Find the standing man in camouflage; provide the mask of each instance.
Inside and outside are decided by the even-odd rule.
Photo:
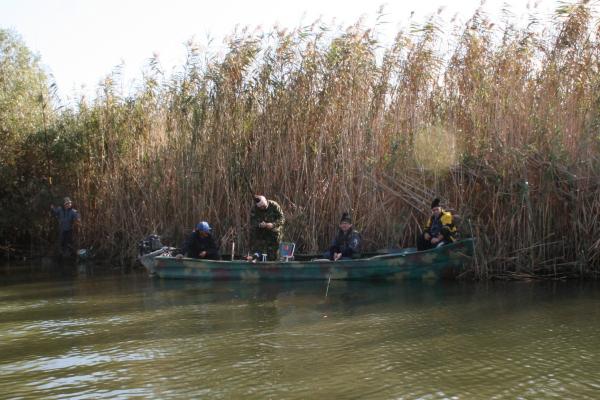
[[[269,260],[276,260],[279,244],[283,236],[283,226],[285,222],[285,218],[282,210],[279,204],[272,200],[267,200],[264,196],[258,195],[254,198],[255,203],[251,211],[250,220],[250,249],[254,252],[261,254],[266,253]]]
[[[52,214],[58,219],[59,225],[59,239],[61,254],[61,256],[66,257],[73,255],[74,251],[73,244],[73,227],[80,222],[80,216],[76,209],[72,209],[72,202],[69,197],[65,197],[63,203],[63,207],[55,207],[53,204],[50,206]]]

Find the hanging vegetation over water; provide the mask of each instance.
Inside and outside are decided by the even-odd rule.
[[[227,241],[245,249],[251,188],[279,202],[286,212],[286,238],[297,242],[300,251],[315,252],[326,247],[342,211],[350,209],[370,251],[387,246],[412,246],[434,195],[440,195],[460,218],[461,232],[479,237],[478,256],[472,272],[477,277],[581,274],[597,272],[600,261],[600,46],[598,21],[585,1],[558,9],[553,26],[531,19],[526,28],[518,28],[509,18],[496,25],[480,10],[466,24],[442,31],[436,17],[397,35],[393,43],[382,48],[374,29],[356,24],[338,33],[317,23],[290,31],[277,29],[268,33],[237,32],[230,37],[223,57],[189,42],[187,60],[177,73],[166,75],[155,58],[149,62],[138,89],[131,95],[121,94],[118,71],[104,79],[94,100],[81,99],[74,107],[60,107],[36,61],[15,33],[0,30],[0,129],[2,136],[0,245],[4,252],[24,253],[48,249],[54,226],[46,214],[48,202],[69,194],[84,218],[80,240],[108,258],[134,255],[137,241],[148,233],[158,232],[175,244],[197,220],[208,220]],[[441,51],[449,36],[454,39],[450,48]]]

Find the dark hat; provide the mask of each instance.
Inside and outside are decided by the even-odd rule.
[[[436,198],[432,201],[431,206],[432,210],[433,208],[441,206],[440,205],[440,200],[439,198]]]
[[[340,222],[340,223],[347,222],[351,224],[352,224],[352,220],[350,214],[347,212],[343,212]]]

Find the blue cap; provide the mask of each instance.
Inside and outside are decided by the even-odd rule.
[[[210,232],[211,228],[209,224],[205,221],[202,221],[196,225],[196,229],[197,231],[206,232]]]

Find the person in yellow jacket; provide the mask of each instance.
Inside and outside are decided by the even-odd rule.
[[[417,244],[417,249],[420,251],[437,247],[454,242],[457,230],[453,222],[453,218],[451,213],[444,210],[440,205],[440,200],[437,198],[433,200],[431,207],[431,214],[423,230],[423,233],[418,237]]]

